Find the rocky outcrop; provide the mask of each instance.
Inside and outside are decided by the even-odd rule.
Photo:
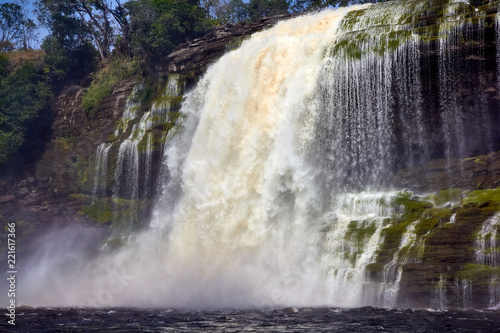
[[[397,173],[396,180],[398,187],[405,188],[415,192],[427,192],[438,191],[451,188],[474,189],[479,189],[492,188],[500,186],[500,152],[468,158],[462,160],[456,159],[437,159],[423,165],[403,170]]]
[[[43,230],[53,225],[63,225],[71,223],[96,225],[85,214],[81,214],[81,207],[87,203],[72,195],[83,192],[91,192],[92,182],[91,178],[96,146],[107,138],[114,130],[116,120],[120,118],[124,108],[124,104],[136,81],[125,81],[116,87],[112,95],[105,99],[95,115],[87,115],[81,106],[81,99],[84,88],[77,86],[68,87],[53,101],[51,106],[55,113],[55,117],[52,126],[52,139],[48,144],[45,152],[39,161],[32,167],[27,169],[25,177],[17,182],[0,187],[0,220],[7,222],[15,222],[23,226],[19,228],[19,237],[33,237],[37,230]]]
[[[204,72],[209,65],[213,63],[228,51],[239,46],[244,40],[254,33],[271,27],[281,20],[287,19],[296,16],[291,14],[284,14],[271,17],[264,18],[257,22],[247,23],[241,23],[234,25],[221,26],[213,29],[204,36],[181,45],[166,58],[163,66],[160,71],[161,75],[166,77],[171,73],[176,73],[186,76],[188,85]]]
[[[110,96],[104,100],[95,114],[87,115],[81,105],[82,87],[68,87],[57,100],[54,106],[57,112],[52,129],[52,139],[40,161],[35,164],[35,177],[38,182],[50,190],[53,194],[65,196],[83,191],[90,192],[92,184],[92,159],[97,145],[106,140],[114,132],[115,124],[123,112],[126,99],[131,92],[136,82],[132,81],[126,81],[118,85]]]

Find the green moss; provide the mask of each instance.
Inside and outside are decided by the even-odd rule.
[[[372,237],[376,230],[376,226],[369,221],[361,222],[355,221],[351,221],[348,227],[348,230],[345,235],[344,239],[359,243],[363,243],[368,240]]]
[[[102,200],[99,200],[93,204],[84,208],[84,210],[87,215],[90,219],[94,220],[100,223],[107,223],[111,221],[112,215],[111,205],[107,202]]]
[[[109,239],[108,239],[105,244],[105,249],[109,251],[112,251],[117,250],[125,246],[126,244],[126,242],[120,237],[114,237]]]
[[[500,206],[500,188],[496,188],[494,189],[488,189],[472,191],[467,194],[467,197],[463,198],[461,202],[462,206],[470,206],[468,207],[475,206],[481,207],[492,206]]]
[[[385,265],[381,263],[371,263],[366,266],[366,271],[369,272],[383,272],[384,268]]]
[[[447,203],[452,202],[459,202],[461,201],[462,191],[460,188],[451,188],[453,189],[444,190],[440,191],[436,194],[431,195],[427,197],[425,197],[434,202],[437,206],[441,206]]]
[[[382,230],[382,237],[384,238],[384,242],[382,250],[390,250],[394,249],[395,250],[399,248],[401,241],[402,235],[407,229],[407,227],[415,220],[407,219],[403,219],[395,222],[395,224]],[[392,259],[392,254],[391,257]]]
[[[469,280],[477,284],[489,284],[491,278],[500,276],[500,267],[495,267],[477,264],[473,263],[468,263],[470,264],[465,264],[462,271],[457,272],[456,277],[462,280]]]
[[[70,194],[69,197],[70,199],[80,201],[78,202],[87,203],[91,203],[92,199],[93,198],[89,195],[81,193],[77,193],[79,194]]]
[[[398,206],[404,206],[406,214],[412,213],[417,214],[421,213],[427,209],[433,208],[434,204],[429,201],[423,201],[413,198],[413,193],[407,192],[400,192],[394,201],[394,204]]]
[[[433,229],[439,224],[440,220],[438,217],[433,217],[431,218],[423,219],[417,224],[415,228],[415,232],[417,236],[418,237],[422,236],[426,234]]]
[[[438,218],[441,220],[449,220],[453,212],[453,210],[449,208],[439,207],[441,208],[432,208],[425,211],[422,215],[422,217],[427,218]]]
[[[182,96],[163,96],[158,98],[157,98],[152,101],[152,105],[157,104],[166,104],[170,106],[170,107],[176,105],[181,104],[184,99],[184,97]]]
[[[145,83],[144,88],[141,90],[139,94],[138,99],[139,100],[141,105],[146,105],[150,104],[154,97],[154,94],[157,89],[159,83],[155,80],[150,79],[152,78],[148,78]]]
[[[93,187],[93,180],[91,176],[93,173],[93,169],[88,160],[88,157],[86,156],[79,155],[76,162],[73,165],[76,171],[77,176],[77,180],[76,182],[78,186],[79,190],[87,192],[91,191]]]
[[[359,43],[353,42],[349,39],[342,39],[337,41],[332,50],[331,55],[334,56],[339,55],[347,59],[357,60],[361,59],[362,53]]]
[[[55,140],[56,146],[60,149],[67,151],[73,148],[74,143],[76,138],[73,136],[69,136],[71,137],[57,137]]]

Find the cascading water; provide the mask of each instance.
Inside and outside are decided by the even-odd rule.
[[[194,89],[186,95],[175,132],[169,132],[164,151],[161,191],[149,229],[125,240],[127,244],[120,249],[83,264],[76,264],[55,277],[40,276],[33,288],[42,288],[49,298],[36,291],[26,304],[55,304],[122,305],[189,307],[235,307],[331,305],[342,306],[374,305],[396,307],[403,264],[420,262],[424,238],[419,217],[411,215],[413,208],[399,203],[417,201],[410,192],[397,191],[392,182],[394,172],[406,167],[415,167],[435,157],[464,158],[474,147],[463,139],[469,130],[463,117],[459,85],[437,89],[439,116],[428,121],[430,112],[424,102],[421,92],[437,84],[422,81],[422,53],[428,40],[410,14],[427,10],[433,1],[402,2],[359,6],[322,12],[279,23],[274,28],[255,34],[210,67]],[[130,104],[115,134],[125,136],[119,148],[115,177],[114,199],[127,198],[135,205],[141,196],[140,174],[146,174],[144,194],[155,185],[151,173],[154,139],[151,129],[169,120],[170,102],[179,95],[177,78],[172,76],[163,100],[157,102],[136,122],[138,104]],[[438,31],[439,77],[445,81],[457,73],[448,63],[455,55],[450,53],[464,28],[453,20],[462,13],[452,4]],[[378,270],[383,276],[377,284],[369,279],[367,267],[376,263],[378,255],[383,251],[387,258]],[[465,279],[456,282],[466,309],[470,302],[470,283]],[[436,132],[444,132],[444,147],[432,147],[427,139]],[[439,307],[446,303],[446,276],[440,275]],[[471,124],[487,122],[479,104],[475,107],[478,117]],[[98,161],[104,162],[104,151],[111,148],[104,143],[99,149]],[[386,250],[381,247],[391,237],[394,245]],[[137,205],[131,208],[137,220]],[[478,95],[483,83],[476,82]],[[96,173],[96,182],[101,181],[101,173]],[[442,36],[446,30],[451,39]],[[144,281],[155,288],[144,287]],[[455,220],[456,212],[447,221]]]
[[[421,239],[417,239],[417,236],[415,232],[415,228],[419,221],[418,220],[410,224],[410,225],[402,236],[400,244],[391,261],[384,266],[383,276],[384,280],[380,287],[379,294],[382,301],[378,303],[386,307],[394,307],[396,304],[399,287],[402,275],[402,266],[410,261],[417,262],[422,258],[419,258],[420,248],[415,251],[418,255],[411,255],[412,250],[416,247],[422,246]]]
[[[94,177],[93,204],[100,198],[106,198],[106,188],[108,184],[108,172],[113,168],[108,162],[110,151],[113,145],[118,146],[117,158],[113,176],[112,199],[115,213],[112,218],[115,222],[122,220],[126,230],[131,231],[139,218],[140,201],[154,196],[156,184],[153,179],[156,175],[152,172],[154,159],[155,142],[165,142],[165,133],[158,139],[153,132],[155,126],[170,126],[173,100],[179,99],[180,89],[177,74],[170,75],[163,94],[152,104],[151,108],[141,115],[141,107],[140,96],[145,89],[144,84],[140,83],[135,85],[131,94],[127,100],[124,112],[117,125],[114,134],[115,139],[123,139],[119,145],[114,142],[103,143],[97,147]],[[158,145],[161,149],[164,145]]]
[[[94,204],[98,198],[102,196],[105,184],[107,184],[108,160],[110,149],[112,145],[107,143],[103,143],[98,146],[96,154],[95,172],[94,179],[93,195],[92,200]]]
[[[475,258],[476,256],[476,262],[481,265],[486,265],[492,267],[500,267],[500,244],[497,243],[498,237],[497,235],[500,230],[500,214],[497,214],[486,220],[477,234],[475,243],[476,247]],[[498,276],[491,276],[489,283],[488,297],[489,299],[489,307],[493,309],[498,309],[500,306],[500,284],[498,280]]]
[[[438,309],[443,310],[447,308],[447,304],[448,302],[446,294],[447,290],[447,281],[446,276],[445,274],[441,274],[439,278],[439,281],[436,283],[435,290],[434,289],[436,303],[434,307]]]
[[[497,233],[500,228],[500,214],[497,214],[485,221],[477,235],[476,240],[476,263],[483,265],[496,266],[500,266],[500,244],[497,245]]]

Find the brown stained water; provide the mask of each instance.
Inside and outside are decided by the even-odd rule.
[[[422,310],[391,310],[368,307],[352,309],[326,308],[291,308],[271,310],[185,311],[180,311],[169,309],[144,309],[122,308],[95,309],[57,308],[19,308],[16,317],[16,326],[9,325],[6,320],[0,323],[0,332],[396,332],[400,333],[407,332],[500,332],[500,311],[457,311],[433,312]]]

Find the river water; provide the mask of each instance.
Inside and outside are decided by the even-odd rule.
[[[439,311],[413,310],[392,310],[368,307],[350,309],[332,308],[295,308],[256,310],[194,311],[181,311],[170,309],[144,309],[122,308],[95,309],[71,308],[18,308],[15,327],[4,321],[0,325],[0,332],[396,332],[400,333],[407,332],[500,332],[500,311]]]

